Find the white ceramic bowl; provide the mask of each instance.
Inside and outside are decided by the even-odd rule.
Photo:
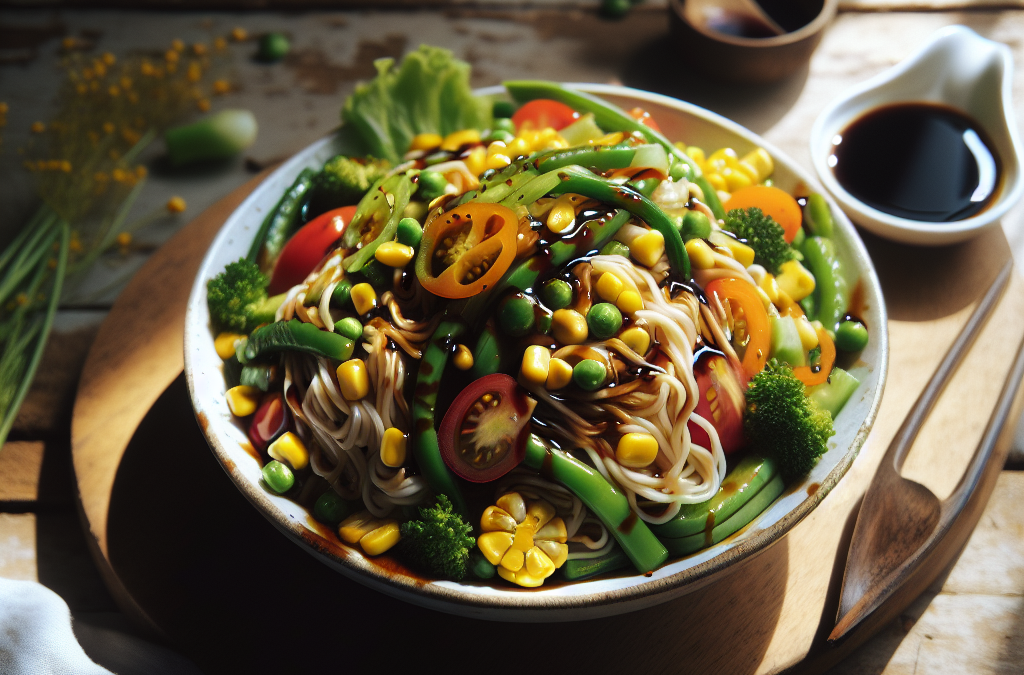
[[[922,245],[946,245],[970,239],[1002,217],[1016,202],[1024,191],[1024,177],[1020,166],[1021,148],[1012,101],[1012,54],[1008,46],[985,39],[964,26],[949,26],[938,31],[916,52],[897,65],[864,82],[833,103],[820,114],[812,128],[810,145],[813,165],[821,181],[847,214],[859,225],[880,236],[906,243]],[[902,102],[923,102],[944,104],[962,111],[978,122],[985,131],[1001,161],[1002,177],[991,205],[975,216],[954,222],[922,222],[899,217],[878,210],[858,200],[838,183],[830,163],[835,137],[866,112],[881,106]]]
[[[620,576],[526,590],[504,585],[463,584],[447,581],[431,581],[397,572],[387,561],[369,558],[343,544],[296,502],[269,493],[259,486],[260,466],[247,449],[246,431],[228,412],[221,361],[216,355],[205,297],[207,281],[245,253],[260,222],[303,167],[318,167],[344,147],[334,135],[314,143],[284,164],[247,198],[229,218],[204,259],[189,300],[185,338],[185,372],[196,415],[214,453],[235,484],[260,511],[287,536],[328,565],[358,581],[387,594],[434,609],[480,618],[525,621],[562,621],[607,616],[656,604],[682,595],[726,571],[729,566],[770,546],[820,503],[847,470],[864,441],[877,410],[887,365],[886,317],[880,286],[867,254],[853,227],[837,209],[836,239],[852,286],[859,282],[864,303],[862,312],[872,337],[857,366],[851,369],[862,383],[836,421],[836,432],[828,451],[810,474],[789,489],[750,525],[723,542],[685,558],[670,561],[648,577],[640,575]],[[802,186],[820,190],[813,179],[775,148],[738,125],[701,108],[666,97],[630,89],[604,85],[570,85],[598,94],[625,108],[640,105],[651,112],[667,135],[711,150],[728,145],[743,154],[760,145],[776,158],[775,183],[788,191]],[[495,95],[499,88],[481,92]]]

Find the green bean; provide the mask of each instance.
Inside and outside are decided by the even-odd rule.
[[[645,573],[654,570],[668,558],[668,551],[631,509],[628,501],[623,492],[606,481],[599,472],[560,450],[546,447],[540,438],[532,434],[527,441],[524,463],[542,474],[546,478],[559,482],[579,497],[587,508],[598,517],[617,541],[638,571]]]
[[[362,324],[356,317],[346,317],[335,323],[335,332],[354,341],[362,338],[363,328]]]
[[[501,366],[501,351],[493,324],[489,320],[480,332],[477,342],[473,350],[474,363],[471,371],[474,378],[478,378],[498,372]]]
[[[351,358],[354,350],[354,341],[341,335],[321,330],[314,325],[294,319],[272,323],[258,328],[249,336],[244,348],[244,353],[239,359],[244,365],[267,354],[282,351],[300,351],[340,361],[345,361]]]
[[[812,193],[808,198],[803,210],[804,216],[804,224],[812,235],[826,237],[833,237],[833,220],[830,208],[825,198],[820,194],[816,193]]]
[[[627,258],[631,255],[627,245],[617,240],[613,240],[608,242],[600,249],[599,253],[602,255],[620,255]]]
[[[449,321],[442,321],[435,330],[423,354],[417,376],[412,405],[413,433],[413,453],[420,471],[434,493],[447,495],[455,508],[463,517],[468,517],[468,509],[454,477],[441,456],[435,425],[435,410],[438,390],[453,344],[466,331],[465,324]]]
[[[263,270],[270,269],[289,238],[300,227],[302,212],[316,171],[308,168],[301,171],[290,188],[286,191],[272,211],[266,216],[257,233],[247,255],[249,262],[258,262]]]

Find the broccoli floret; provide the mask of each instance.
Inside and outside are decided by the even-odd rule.
[[[328,161],[321,170],[313,179],[310,200],[311,207],[317,213],[344,206],[355,204],[362,198],[372,185],[384,176],[390,168],[390,163],[385,160],[355,158],[339,155]]]
[[[454,580],[462,580],[466,574],[470,551],[475,544],[475,538],[469,535],[472,529],[454,509],[447,495],[438,495],[436,506],[419,508],[420,519],[401,524],[401,536],[400,551],[413,565],[433,574]]]
[[[256,263],[241,259],[236,262],[229,263],[223,272],[207,283],[207,299],[209,311],[215,327],[221,330],[231,330],[248,333],[261,323],[272,322],[278,307],[284,299],[284,294],[268,298],[266,290],[269,282]]]
[[[773,219],[756,206],[748,209],[734,209],[727,214],[725,220],[725,229],[747,243],[754,251],[755,257],[754,262],[761,265],[774,275],[779,274],[782,264],[795,258],[795,252],[785,241],[783,228]]]
[[[808,473],[827,448],[827,440],[835,433],[831,416],[827,411],[820,408],[805,394],[805,385],[795,377],[788,365],[772,359],[763,371],[752,379],[746,394],[747,410],[745,417],[746,434],[753,446],[776,460],[785,476],[794,477]]]

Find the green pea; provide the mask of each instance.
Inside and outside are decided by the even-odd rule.
[[[374,258],[363,266],[354,276],[358,281],[365,281],[377,288],[390,288],[393,283],[394,268],[389,267]]]
[[[314,505],[314,516],[318,521],[330,524],[338,524],[352,513],[352,506],[332,489],[329,489],[318,498]]]
[[[617,334],[622,324],[622,315],[620,311],[613,303],[600,303],[592,306],[586,317],[590,334],[600,340],[607,339]]]
[[[508,297],[499,308],[498,321],[501,330],[513,336],[518,337],[526,335],[534,328],[535,320],[534,303],[530,298],[520,293]]]
[[[266,62],[276,62],[282,60],[288,53],[290,49],[290,43],[287,37],[281,33],[274,32],[263,35],[260,39],[257,57],[260,60]]]
[[[330,304],[336,307],[342,307],[349,303],[351,294],[352,283],[348,279],[343,279],[335,288],[332,294]]]
[[[506,117],[496,117],[493,121],[492,126],[492,130],[499,131],[503,131],[512,134],[516,134],[516,128],[515,124],[512,120],[510,115]]]
[[[689,167],[682,160],[676,160],[671,167],[669,172],[669,176],[671,180],[676,182],[689,175]]]
[[[847,320],[840,323],[836,329],[835,334],[835,341],[837,349],[847,352],[858,352],[862,350],[866,347],[869,338],[867,329],[860,321]]]
[[[710,220],[704,212],[690,210],[686,212],[682,220],[681,227],[681,235],[684,242],[688,241],[695,238],[706,239],[711,235],[711,225]]]
[[[284,464],[276,460],[272,460],[265,465],[262,470],[262,477],[267,486],[274,492],[278,494],[283,494],[294,486],[295,478],[294,474],[290,468]]]
[[[406,217],[400,220],[398,224],[397,235],[397,242],[410,246],[414,248],[418,248],[422,238],[423,230],[416,218]]]
[[[497,100],[492,105],[492,114],[494,118],[495,128],[498,128],[497,123],[499,119],[507,119],[512,117],[516,111],[516,105],[509,101]],[[514,126],[512,130],[514,131]]]
[[[599,252],[602,255],[620,255],[627,258],[629,257],[630,253],[628,246],[620,241],[615,240],[611,240],[602,247]]]
[[[573,371],[573,381],[581,388],[587,391],[594,391],[600,388],[604,383],[607,375],[605,366],[596,360],[588,359],[583,359],[574,366]]]
[[[566,308],[572,303],[573,297],[573,293],[572,288],[569,283],[561,279],[552,279],[545,283],[541,290],[541,300],[549,309],[556,310]]]
[[[548,312],[544,312],[536,319],[536,327],[537,331],[546,335],[551,333],[553,314]]]
[[[448,182],[444,175],[436,171],[424,170],[419,173],[417,183],[418,187],[417,192],[418,197],[425,201],[430,201],[444,194]]]
[[[469,556],[469,571],[476,578],[484,580],[493,578],[495,574],[495,566],[486,559],[478,549],[474,549]]]
[[[411,200],[406,206],[403,212],[403,217],[409,217],[419,222],[423,222],[427,214],[428,209],[428,205],[425,201],[417,200]]]
[[[507,144],[514,140],[515,136],[510,132],[498,129],[494,129],[482,139],[488,145],[496,141],[500,141]]]
[[[362,337],[363,329],[362,323],[354,317],[346,317],[335,323],[335,332],[353,341],[358,340]]]

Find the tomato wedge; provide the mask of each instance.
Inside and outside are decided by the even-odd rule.
[[[579,114],[566,104],[550,99],[535,99],[524,104],[513,114],[512,118],[517,130],[530,129],[538,130],[550,127],[559,130],[567,126],[579,118]]]
[[[693,370],[700,394],[695,410],[698,415],[710,422],[717,432],[724,452],[730,454],[743,447],[745,440],[743,432],[743,415],[745,408],[743,377],[722,353],[711,349],[704,349],[696,355]],[[688,425],[692,441],[707,448],[711,447],[710,437],[705,430],[692,421]]]
[[[315,218],[297,231],[287,242],[274,266],[268,288],[268,295],[277,295],[302,282],[336,245],[356,211],[356,206],[346,206],[326,212]]]
[[[742,361],[743,369],[749,380],[764,369],[770,350],[771,331],[768,315],[753,285],[744,280],[732,278],[721,278],[711,281],[704,290],[708,297],[716,293],[722,301],[728,301],[735,321],[733,333],[733,346],[743,348]]]
[[[512,209],[496,204],[470,202],[435,217],[426,224],[416,262],[416,274],[425,290],[441,297],[459,299],[476,295],[494,286],[515,259],[517,248],[518,218]]]
[[[438,434],[438,442],[443,460],[454,473],[468,481],[482,483],[494,480],[508,473],[524,459],[529,423],[536,402],[522,391],[512,377],[504,374],[492,374],[474,381],[455,399],[442,421]]]
[[[638,122],[655,131],[660,133],[661,131],[660,127],[648,111],[640,107],[635,107],[629,110],[629,115],[635,119]]]
[[[836,349],[833,341],[827,332],[822,328],[818,328],[816,332],[818,336],[821,355],[818,363],[811,366],[802,366],[793,369],[793,375],[807,386],[817,385],[826,382],[834,366],[836,357]]]
[[[736,209],[746,209],[752,207],[758,207],[764,213],[776,221],[784,229],[784,238],[787,243],[792,243],[802,224],[802,211],[796,200],[784,190],[771,186],[758,186],[754,185],[739,189],[732,193],[731,197],[723,206],[726,212]]]
[[[248,431],[248,435],[254,447],[262,453],[271,443],[290,429],[290,417],[286,408],[283,395],[279,393],[273,393],[265,396],[260,406],[254,415]]]

